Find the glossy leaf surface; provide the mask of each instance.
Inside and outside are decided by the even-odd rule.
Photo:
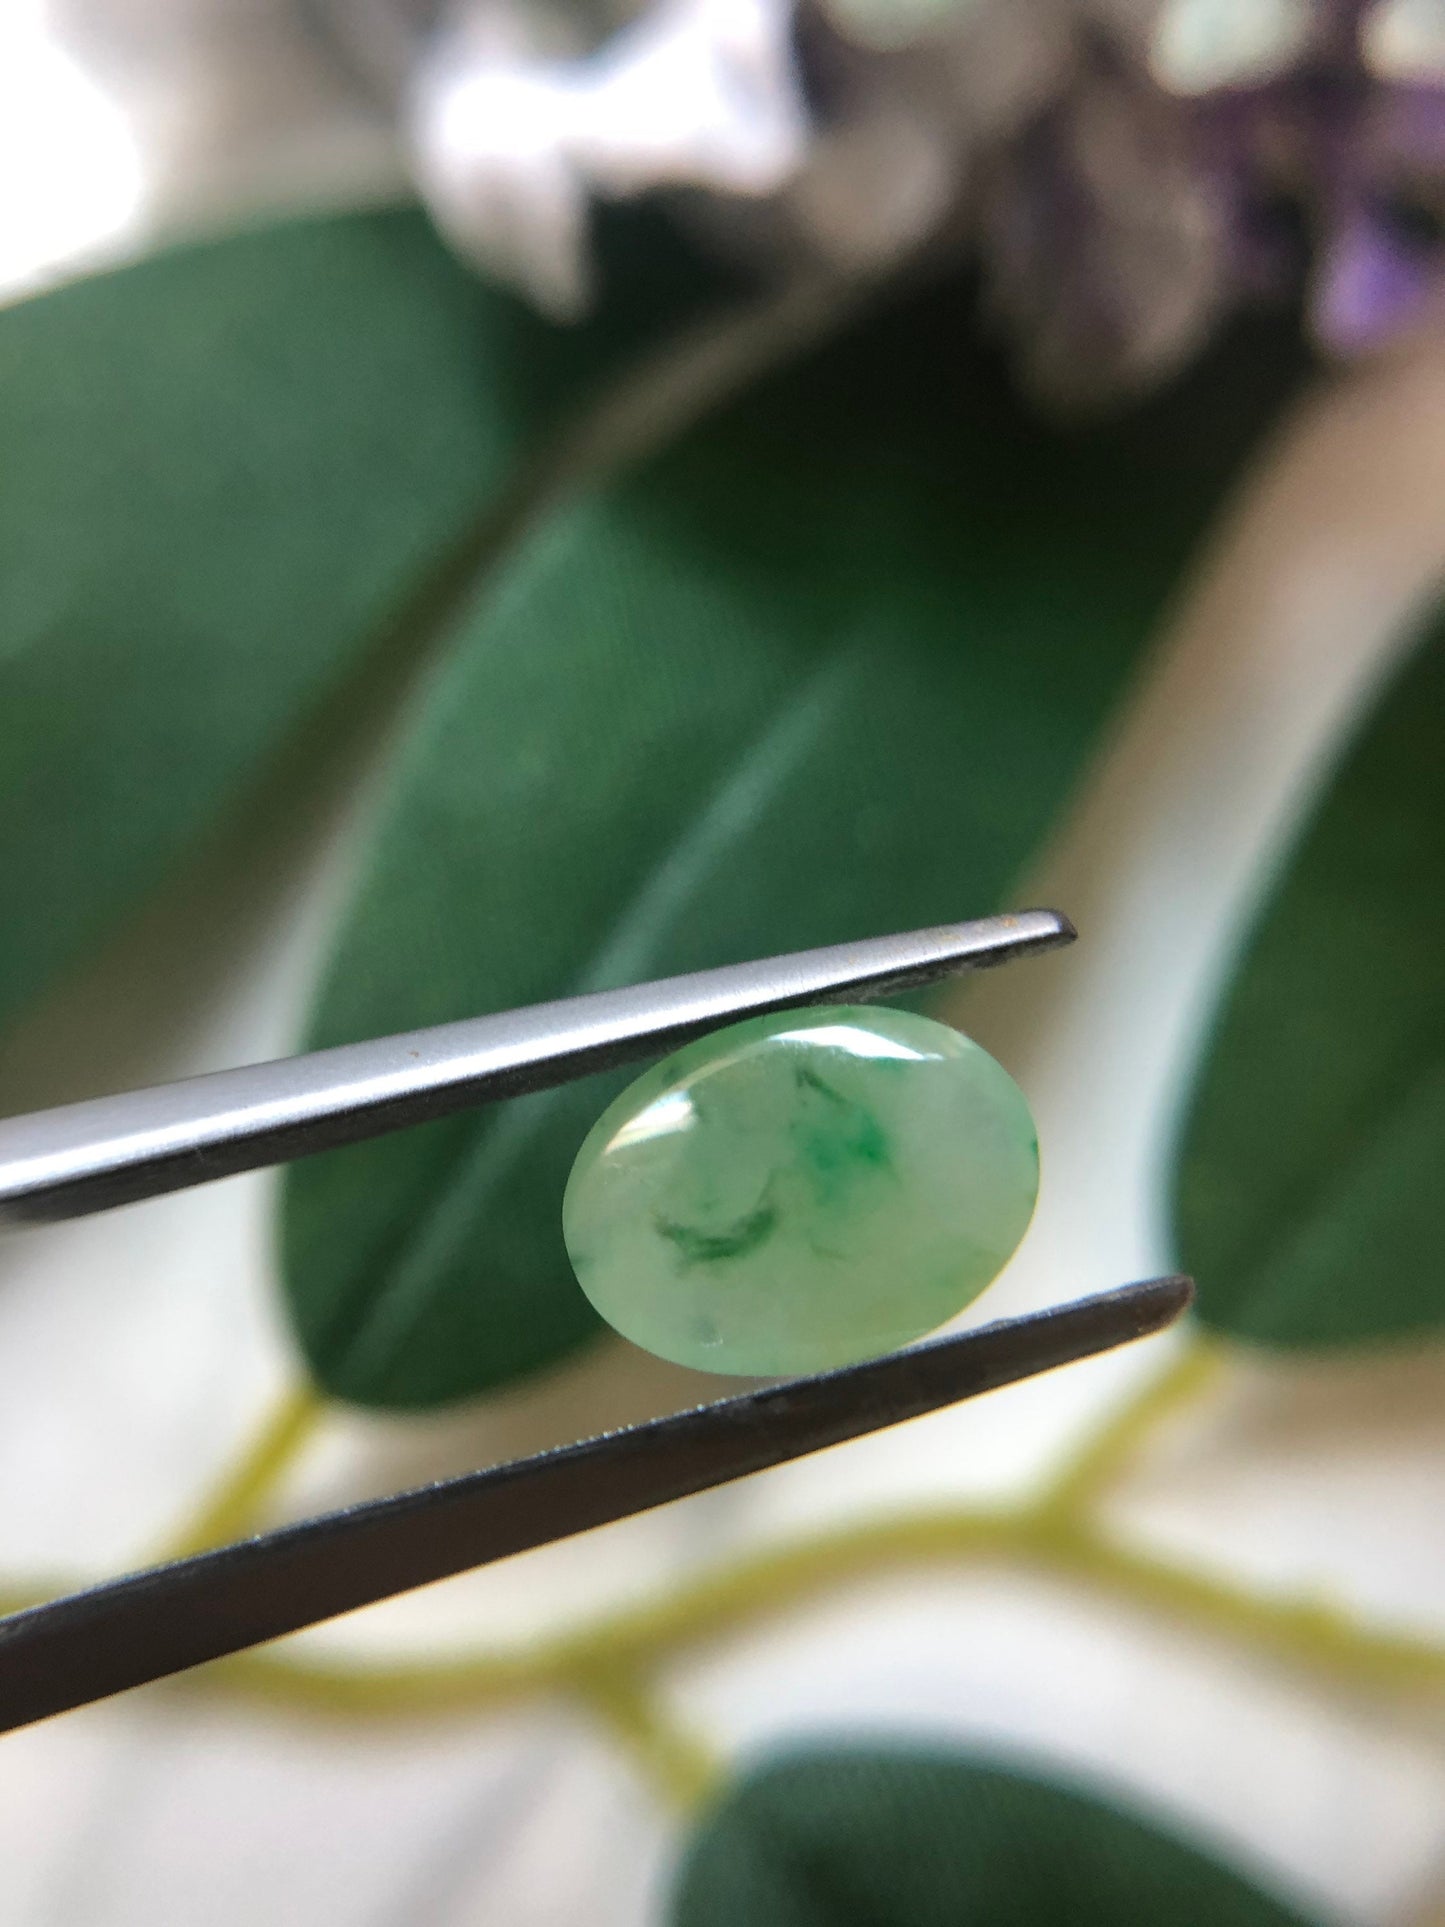
[[[672,1927],[946,1927],[1117,1927],[1124,1922],[1167,1922],[1173,1927],[1298,1927],[1301,1917],[1186,1840],[1094,1797],[1020,1773],[935,1751],[839,1748],[809,1752],[763,1768],[724,1795],[689,1847],[672,1903]]]
[[[1290,380],[1292,352],[1280,338],[1239,343],[1228,386],[1215,366],[1135,416],[1089,432],[1049,429],[1014,401],[992,359],[969,347],[969,293],[951,287],[914,300],[771,380],[625,483],[576,506],[543,530],[484,599],[417,707],[356,901],[329,967],[308,1041],[321,1045],[711,964],[984,912],[998,905],[1067,795],[1225,483]],[[286,1187],[282,1250],[290,1309],[313,1372],[332,1393],[369,1404],[416,1406],[477,1392],[558,1359],[596,1328],[562,1250],[559,1204],[572,1156],[612,1088],[604,1079],[297,1166]]]
[[[1256,1343],[1302,1349],[1376,1341],[1445,1327],[1445,1278],[1440,1239],[1440,1186],[1445,1167],[1445,637],[1437,624],[1365,722],[1270,892],[1219,1016],[1182,1141],[1177,1197],[1178,1248],[1198,1283],[1197,1315],[1221,1333]]]

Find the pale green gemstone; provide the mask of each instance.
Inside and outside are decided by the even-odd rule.
[[[1038,1186],[1037,1138],[1025,1098],[1003,1068],[973,1041],[930,1019],[894,1009],[839,1007],[751,1019],[686,1046],[635,1081],[602,1115],[579,1151],[563,1201],[564,1236],[580,1285],[600,1314],[632,1341],[670,1360],[716,1372],[769,1375],[825,1368],[893,1349],[934,1329],[970,1302],[998,1274],[1029,1226]]]

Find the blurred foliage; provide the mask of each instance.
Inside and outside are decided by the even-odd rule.
[[[1223,407],[1220,357],[1151,406],[1088,432],[1051,429],[1017,402],[994,359],[967,346],[967,289],[952,285],[905,303],[764,383],[631,478],[556,516],[489,588],[415,706],[357,899],[338,942],[307,1042],[318,1047],[659,975],[986,912],[998,905],[1056,817],[1225,484],[1296,371],[1285,331],[1237,341]],[[286,1291],[310,1368],[327,1391],[357,1402],[412,1407],[477,1392],[558,1358],[597,1328],[561,1244],[560,1198],[576,1146],[619,1080],[591,1081],[296,1165],[287,1176],[283,1242]]]
[[[369,665],[415,662],[353,893],[322,975],[306,1041],[318,1046],[711,964],[984,912],[1001,904],[1057,822],[1225,494],[1300,376],[1292,326],[1243,326],[1167,392],[1103,425],[1054,427],[1023,406],[973,330],[974,290],[956,281],[881,303],[799,359],[780,335],[771,374],[669,443],[667,422],[633,471],[587,476],[554,459],[574,424],[716,297],[704,273],[643,243],[629,301],[577,334],[550,329],[461,270],[410,213],[305,222],[183,250],[0,315],[0,895],[12,909],[0,955],[3,1027],[282,767],[281,750],[348,730]],[[1178,1233],[1205,1323],[1228,1337],[1295,1348],[1436,1329],[1444,1303],[1428,1230],[1445,1141],[1439,869],[1445,642],[1429,637],[1351,748],[1265,902],[1205,1058],[1178,1165]],[[676,1896],[677,1927],[1095,1923],[1135,1918],[1277,1927],[1297,1918],[1216,1861],[1093,1797],[962,1757],[838,1746],[761,1769],[726,1792],[693,1841]],[[304,1356],[324,1392],[368,1406],[424,1407],[501,1385],[567,1355],[597,1328],[561,1248],[560,1199],[571,1155],[617,1080],[600,1079],[300,1164],[281,1192],[283,1289]],[[1208,1606],[1218,1624],[1308,1638],[1324,1621],[1122,1551],[1046,1502],[1014,1516],[1019,1532],[1150,1598]],[[1439,1653],[1357,1633],[1341,1613],[1314,1647],[1435,1671]],[[1142,1437],[1157,1387],[1082,1456],[1095,1475]],[[969,1543],[997,1545],[1001,1514],[988,1514]]]
[[[910,1927],[1114,1927],[1124,1922],[1168,1922],[1170,1927],[1299,1927],[1302,1919],[1211,1856],[1094,1796],[1007,1769],[939,1751],[840,1745],[789,1755],[732,1784],[691,1841],[672,1905],[674,1927]]]
[[[0,312],[0,900],[12,907],[0,952],[0,1029],[94,942],[237,800],[269,778],[282,743],[340,696],[365,658],[405,640],[450,572],[471,559],[515,462],[606,367],[700,296],[696,275],[644,278],[630,310],[585,333],[553,329],[461,268],[416,214],[399,212],[290,224],[183,249]]]
[[[1445,1169],[1445,636],[1438,621],[1359,733],[1271,892],[1228,992],[1184,1137],[1178,1175],[1178,1235],[1183,1264],[1199,1279],[1198,1316],[1220,1333],[1277,1347],[1339,1346],[1439,1330],[1445,1323],[1445,1284],[1439,1254],[1437,1186]]]

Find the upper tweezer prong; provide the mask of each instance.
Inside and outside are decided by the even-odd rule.
[[[1161,1329],[1185,1310],[1193,1294],[1189,1280],[1173,1276],[1139,1284],[814,1377],[793,1380],[542,1454],[354,1507],[115,1581],[0,1620],[0,1732],[13,1729],[448,1576],[652,1507],[973,1396]]]
[[[563,1000],[78,1103],[0,1121],[0,1225],[75,1217],[351,1143],[498,1098],[545,1089],[602,1069],[666,1051],[725,1022],[788,1008],[887,994],[1068,943],[1075,934],[1067,918],[1052,910],[1032,910],[807,951]]]

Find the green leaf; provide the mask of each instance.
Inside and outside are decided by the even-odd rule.
[[[953,287],[914,301],[770,381],[632,479],[576,507],[543,531],[484,599],[420,703],[379,823],[367,871],[326,975],[308,1042],[319,1046],[635,979],[984,912],[1001,900],[1067,794],[1225,480],[1289,381],[1293,351],[1281,337],[1238,343],[1227,382],[1216,368],[1128,420],[1084,433],[1042,427],[1014,401],[991,359],[970,347],[966,293]],[[477,1392],[557,1359],[596,1329],[561,1246],[560,1197],[573,1153],[614,1083],[594,1081],[297,1166],[285,1187],[282,1244],[287,1301],[310,1367],[329,1392],[361,1403],[414,1407]]]
[[[0,312],[0,902],[7,906],[0,960],[0,1028],[162,874],[248,785],[260,785],[279,746],[397,626],[478,524],[528,435],[602,351],[540,323],[457,266],[416,214],[399,212],[298,223],[179,251]]]
[[[982,1927],[1117,1927],[1126,1922],[1168,1923],[1168,1927],[1298,1927],[1302,1918],[1194,1845],[1097,1798],[1008,1769],[922,1748],[868,1749],[811,1750],[765,1766],[726,1793],[688,1848],[669,1915],[675,1927]]]
[[[1177,1235],[1184,1262],[1198,1280],[1197,1315],[1218,1332],[1259,1344],[1304,1349],[1376,1341],[1445,1327],[1445,1277],[1440,1258],[1440,1188],[1445,1158],[1445,633],[1438,623],[1364,726],[1288,862],[1251,935],[1207,1052],[1183,1139],[1177,1179]]]

